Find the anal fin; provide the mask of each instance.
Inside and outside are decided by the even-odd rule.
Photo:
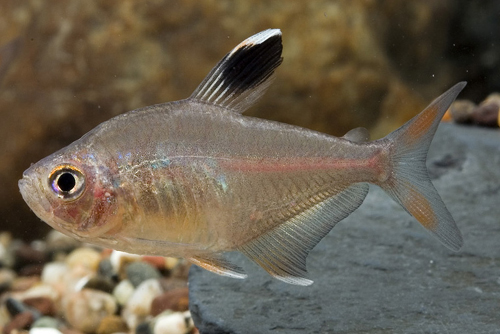
[[[205,255],[200,256],[195,256],[188,258],[189,261],[198,266],[222,276],[225,276],[233,278],[244,279],[247,277],[243,269],[233,264],[226,259],[220,254],[215,254]]]
[[[307,255],[326,234],[334,227],[336,223],[345,218],[361,205],[368,192],[368,183],[358,183],[341,190],[334,191],[332,196],[297,215],[265,234],[247,243],[239,248],[240,251],[263,268],[274,277],[286,283],[305,286],[314,283],[307,278],[306,261]]]

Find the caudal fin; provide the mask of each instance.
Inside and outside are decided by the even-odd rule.
[[[451,104],[466,85],[466,82],[460,82],[432,102],[427,108],[404,125],[381,140],[387,142],[390,148],[392,172],[386,181],[379,184],[393,199],[399,203],[429,231],[433,234],[446,246],[457,252],[463,244],[462,236],[451,215],[431,182],[425,163],[430,144],[442,117]]]

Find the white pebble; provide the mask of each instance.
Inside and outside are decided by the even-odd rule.
[[[132,254],[120,251],[113,250],[110,256],[110,261],[114,272],[119,273],[121,272],[123,266],[131,262],[137,261],[141,260],[141,256],[136,254]]]
[[[129,328],[134,328],[150,314],[151,304],[154,298],[162,294],[163,291],[159,282],[157,279],[150,279],[141,283],[136,289],[126,304],[122,314],[123,318],[125,318]]]
[[[119,304],[123,306],[124,305],[125,305],[133,294],[135,289],[131,282],[127,279],[121,281],[121,282],[117,284],[113,291],[113,295],[116,299]]]
[[[52,262],[45,264],[41,274],[41,282],[51,285],[58,285],[62,283],[64,275],[68,272],[68,267],[65,263],[59,262]]]
[[[171,313],[167,313],[161,314],[157,316],[154,326],[153,334],[183,334],[188,332],[192,329],[190,319],[190,313],[186,314],[179,312]]]
[[[29,330],[29,334],[62,334],[60,331],[54,328],[43,328],[39,327],[37,328],[33,328]]]

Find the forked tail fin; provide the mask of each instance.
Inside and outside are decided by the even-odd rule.
[[[379,184],[393,199],[399,203],[429,231],[433,234],[446,246],[457,252],[463,244],[462,236],[451,215],[431,182],[425,163],[430,144],[441,119],[448,108],[465,86],[467,82],[460,82],[432,102],[427,108],[404,125],[381,140],[388,142],[391,154],[390,161],[392,167],[390,175],[387,180]]]

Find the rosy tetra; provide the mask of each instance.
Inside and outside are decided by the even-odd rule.
[[[101,246],[138,254],[184,257],[198,265],[219,274],[237,278],[247,277],[240,268],[226,260],[223,254],[229,251],[240,251],[276,278],[291,284],[308,285],[313,282],[306,278],[306,258],[310,250],[340,221],[361,205],[368,191],[368,182],[380,186],[449,249],[459,250],[463,242],[460,232],[429,178],[425,163],[429,145],[444,113],[466,84],[458,83],[432,102],[427,108],[403,126],[382,139],[368,142],[365,129],[356,129],[339,138],[299,127],[241,115],[265,92],[282,60],[281,31],[271,28],[250,37],[229,52],[214,68],[188,99],[151,106],[129,112],[104,122],[75,142],[38,162],[25,171],[19,185],[23,198],[38,217],[54,228],[74,238]]]

